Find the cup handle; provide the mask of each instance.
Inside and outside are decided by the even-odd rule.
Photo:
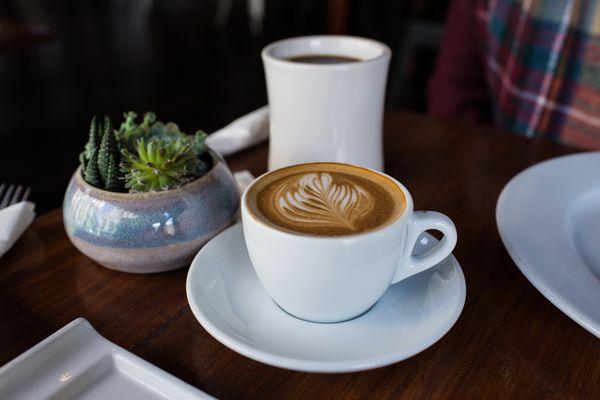
[[[457,234],[455,226],[452,220],[442,213],[431,211],[419,211],[412,214],[408,229],[408,238],[405,249],[400,261],[393,279],[392,284],[396,283],[413,275],[421,272],[436,265],[450,255],[456,244],[457,240]],[[411,254],[420,235],[427,230],[436,230],[441,232],[444,236],[442,240],[434,247],[426,252],[417,256]]]

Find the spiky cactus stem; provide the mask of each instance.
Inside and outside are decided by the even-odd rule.
[[[124,186],[124,182],[119,168],[120,161],[118,161],[114,155],[110,155],[109,162],[107,170],[107,177],[105,181],[105,189],[109,191],[119,192],[123,191]]]
[[[95,115],[92,119],[90,126],[89,140],[85,147],[85,151],[88,159],[91,158],[93,150],[97,150],[100,146],[102,138],[102,134],[101,127]]]
[[[89,134],[88,141],[85,146],[84,151],[80,155],[79,159],[83,170],[85,171],[88,162],[92,156],[92,152],[95,150],[97,151],[100,145],[101,141],[101,136],[98,127],[95,115],[91,121]]]
[[[96,117],[93,118],[90,127],[90,135],[84,151],[80,154],[80,158],[84,180],[92,185],[102,189],[119,192],[124,190],[124,178],[119,169],[121,158],[120,147],[118,142],[111,122],[109,118],[105,116],[103,123],[99,122]]]
[[[107,117],[105,117],[104,122],[102,138],[98,155],[98,165],[100,173],[105,184],[108,187],[109,170],[111,159],[118,160],[120,159],[119,147],[113,130],[111,120]]]
[[[83,176],[85,181],[94,186],[100,188],[104,188],[104,183],[100,174],[98,166],[98,150],[92,147],[91,151],[91,155],[83,171]]]

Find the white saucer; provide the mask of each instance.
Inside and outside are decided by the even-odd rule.
[[[392,286],[373,308],[361,316],[346,322],[330,324],[312,323],[295,318],[282,311],[269,297],[259,282],[247,254],[241,224],[236,224],[212,239],[195,257],[187,276],[187,298],[193,313],[203,327],[216,339],[229,348],[256,361],[288,369],[315,372],[347,372],[365,370],[388,365],[408,358],[424,350],[440,339],[453,325],[462,311],[466,294],[466,286],[463,274],[456,259],[452,256],[431,269]],[[422,253],[438,241],[426,233],[418,242],[415,253]]]

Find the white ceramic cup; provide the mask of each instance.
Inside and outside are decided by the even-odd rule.
[[[273,300],[288,313],[299,318],[316,322],[337,322],[347,320],[364,313],[381,298],[389,286],[436,265],[450,254],[457,242],[457,233],[454,224],[448,217],[438,212],[426,211],[413,212],[413,200],[406,188],[395,179],[382,173],[398,186],[404,194],[406,205],[401,215],[391,223],[373,231],[345,236],[316,236],[290,233],[276,228],[262,221],[248,209],[247,194],[257,182],[265,177],[268,173],[258,178],[244,190],[241,203],[244,236],[249,256],[261,283]],[[425,254],[416,257],[411,254],[417,239],[426,230],[438,230],[445,235],[437,246]]]
[[[344,36],[310,36],[282,40],[269,45],[262,50],[262,57],[265,71],[270,113],[269,170],[300,163],[319,161],[332,161],[348,163],[383,171],[382,128],[386,80],[391,51],[386,45],[369,39]],[[289,61],[285,59],[302,55],[333,55],[357,58],[363,61],[337,64],[312,64]]]

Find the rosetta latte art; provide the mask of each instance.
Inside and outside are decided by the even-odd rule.
[[[285,218],[300,223],[313,224],[341,228],[348,228],[356,232],[356,222],[369,213],[374,206],[374,199],[365,189],[353,182],[345,180],[337,181],[330,173],[309,173],[298,176],[299,178],[288,181],[274,193],[275,209]]]

